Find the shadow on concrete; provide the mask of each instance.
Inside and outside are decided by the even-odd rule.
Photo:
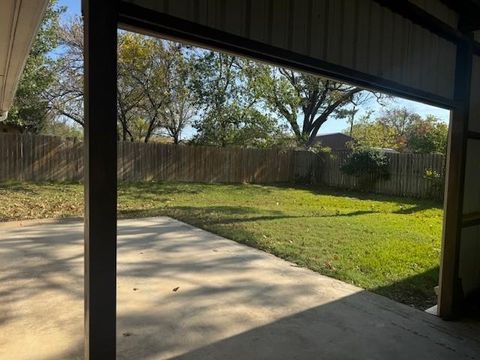
[[[480,338],[478,325],[444,322],[435,317],[385,298],[299,268],[265,253],[233,242],[173,220],[140,219],[119,222],[118,233],[118,359],[431,359],[478,359],[480,355]],[[7,238],[1,239],[0,315],[0,333],[6,333],[18,314],[11,310],[20,299],[32,308],[46,301],[54,301],[52,309],[41,321],[35,321],[41,314],[33,313],[33,321],[26,330],[32,336],[54,330],[74,338],[73,344],[60,353],[44,356],[42,360],[81,359],[83,349],[82,328],[83,290],[83,257],[82,223],[9,229]],[[410,282],[434,280],[439,269],[432,269],[425,273],[392,285],[398,291]],[[45,298],[53,290],[72,299],[68,304]]]
[[[181,360],[194,359],[410,359],[457,359],[479,359],[480,344],[475,334],[454,324],[442,322],[430,315],[410,312],[378,301],[373,294],[362,292],[327,304],[309,309],[205,346],[174,357]]]

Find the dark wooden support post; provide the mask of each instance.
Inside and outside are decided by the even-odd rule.
[[[454,107],[451,114],[451,118],[447,164],[447,174],[445,194],[443,237],[442,242],[442,255],[440,271],[440,293],[438,307],[438,314],[443,318],[448,319],[453,318],[457,315],[457,311],[462,300],[462,289],[458,275],[461,234],[463,213],[463,204],[465,173],[465,162],[469,112],[473,49],[470,43],[466,41],[458,42],[457,49],[454,96]]]
[[[117,118],[116,88],[117,74],[117,22],[118,14],[117,1],[83,0],[85,61],[85,105],[85,243],[85,359],[100,360],[116,359],[116,247],[117,151],[116,126]]]

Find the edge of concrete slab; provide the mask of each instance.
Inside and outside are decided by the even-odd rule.
[[[21,227],[34,226],[38,225],[61,224],[83,222],[83,217],[64,217],[62,218],[50,218],[38,219],[16,220],[10,221],[0,222],[0,228]]]

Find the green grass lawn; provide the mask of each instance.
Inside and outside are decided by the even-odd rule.
[[[237,241],[263,250],[323,274],[348,282],[407,304],[421,308],[425,308],[435,303],[433,288],[438,282],[438,276],[442,215],[441,205],[435,202],[305,187],[176,183],[145,183],[141,184],[119,184],[119,217],[131,217],[167,215]],[[0,221],[83,215],[83,186],[78,184],[39,183],[1,183],[0,188]]]

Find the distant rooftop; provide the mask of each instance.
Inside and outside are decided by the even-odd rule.
[[[331,148],[333,152],[334,151],[340,151],[348,149],[348,143],[354,141],[354,138],[350,136],[339,132],[334,133],[323,134],[316,137],[313,143],[316,144],[320,143],[322,146]]]

